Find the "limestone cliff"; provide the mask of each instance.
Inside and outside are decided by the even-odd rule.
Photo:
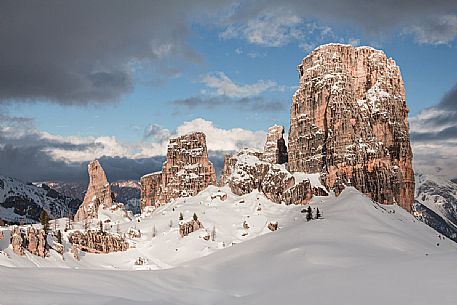
[[[204,189],[209,185],[216,183],[216,176],[214,166],[208,159],[208,155],[205,134],[201,132],[196,132],[176,138],[170,140],[167,151],[167,159],[163,166],[162,171],[141,177],[141,208],[148,206],[153,206],[166,203],[175,198],[182,197],[194,196]]]
[[[107,207],[111,207],[113,203],[114,196],[111,190],[105,173],[98,160],[95,160],[90,162],[88,166],[89,182],[88,188],[86,193],[82,204],[79,208],[75,216],[75,221],[79,221],[87,219],[97,218],[100,205],[104,205]]]
[[[399,68],[393,59],[387,58],[384,52],[368,47],[353,47],[348,45],[330,44],[318,48],[305,57],[299,66],[300,84],[293,97],[290,113],[290,123],[288,160],[288,167],[291,172],[317,172],[324,173],[324,182],[329,189],[339,190],[345,185],[352,185],[379,203],[389,204],[396,203],[411,212],[414,193],[414,178],[412,166],[412,154],[409,138],[408,113],[403,82]]]

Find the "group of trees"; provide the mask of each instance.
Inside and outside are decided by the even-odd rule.
[[[322,215],[318,207],[316,210],[315,217],[313,217],[313,212],[311,206],[308,206],[308,208],[302,210],[302,213],[305,213],[306,211],[306,220],[309,221],[315,219],[323,218],[322,217]]]
[[[179,221],[183,221],[184,218],[182,212],[180,212],[179,217]],[[193,215],[193,220],[196,221],[198,220],[198,217],[195,212]]]

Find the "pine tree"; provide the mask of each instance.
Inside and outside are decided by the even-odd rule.
[[[320,212],[318,207],[316,211],[316,215],[315,219],[318,219],[322,217],[321,213]]]
[[[48,214],[45,210],[41,210],[43,211],[40,214],[40,223],[42,224],[44,232],[47,233],[48,233],[49,229],[49,218]]]
[[[57,233],[57,242],[60,244],[62,244],[62,234],[60,230],[58,230]]]
[[[99,221],[99,224],[100,232],[103,232],[103,222],[101,221]]]
[[[312,210],[310,206],[308,206],[306,217],[306,220],[309,221],[313,219],[312,212]]]
[[[182,212],[180,212],[179,219],[181,222],[183,220],[183,216]]]
[[[193,220],[196,221],[198,220],[198,218],[195,212],[193,215]]]
[[[216,237],[216,229],[214,225],[211,233],[211,240],[214,241],[215,241]]]
[[[68,216],[68,229],[71,229],[72,228],[71,225],[72,214],[71,211],[69,211]]]
[[[153,238],[156,237],[157,233],[155,225],[154,224],[152,231],[152,236]]]

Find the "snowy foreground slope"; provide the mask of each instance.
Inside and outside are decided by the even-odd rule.
[[[42,259],[36,258],[0,257],[0,304],[219,304],[442,304],[457,304],[457,245],[448,239],[443,240],[439,234],[398,207],[376,205],[353,188],[348,188],[339,197],[315,198],[310,206],[317,207],[324,213],[324,219],[306,222],[299,206],[285,206],[269,204],[261,195],[253,194],[242,203],[234,204],[235,196],[211,206],[191,200],[185,203],[179,200],[139,222],[150,227],[155,222],[158,233],[155,246],[149,241],[138,242],[136,249],[114,255],[87,255],[78,263],[69,256],[59,266],[68,268],[52,268],[57,262],[57,257]],[[206,228],[215,221],[218,234],[215,242],[200,240],[198,231],[180,240],[174,227],[166,229],[167,217],[182,210],[186,220],[198,205],[202,207],[196,211]],[[105,270],[101,268],[130,268],[130,261],[141,252],[148,260],[151,268],[176,266],[170,269],[137,271]],[[265,222],[275,219],[279,221],[280,230],[266,234]],[[239,215],[244,215],[251,228],[248,235],[243,237]],[[262,236],[224,248],[221,243],[252,238],[258,235]],[[30,267],[32,259],[35,265],[46,266],[46,260],[55,262],[46,267]],[[262,211],[257,211],[258,201],[261,201]],[[171,249],[178,253],[171,255]]]

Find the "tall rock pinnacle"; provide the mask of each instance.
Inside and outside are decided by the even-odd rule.
[[[412,153],[409,140],[408,109],[406,104],[404,87],[399,68],[393,59],[387,58],[384,52],[367,47],[354,47],[347,45],[332,44],[322,46],[311,52],[298,67],[300,78],[300,84],[292,100],[289,139],[289,160],[288,167],[291,172],[324,172],[324,181],[328,188],[338,190],[344,185],[352,185],[379,203],[388,204],[397,203],[405,209],[411,211],[414,193],[414,178],[412,166]]]
[[[108,206],[106,207],[111,207],[113,202],[113,193],[112,193],[105,173],[98,160],[95,160],[90,162],[88,166],[89,180],[89,185],[82,204],[79,208],[75,216],[75,221],[79,221],[94,218],[98,218],[98,209],[101,204]]]
[[[194,196],[210,185],[216,183],[216,176],[214,166],[208,159],[208,154],[205,134],[201,132],[196,132],[172,139],[171,139],[168,145],[167,154],[167,159],[163,166],[162,171],[141,177],[141,208],[166,203],[173,199],[180,197]]]

